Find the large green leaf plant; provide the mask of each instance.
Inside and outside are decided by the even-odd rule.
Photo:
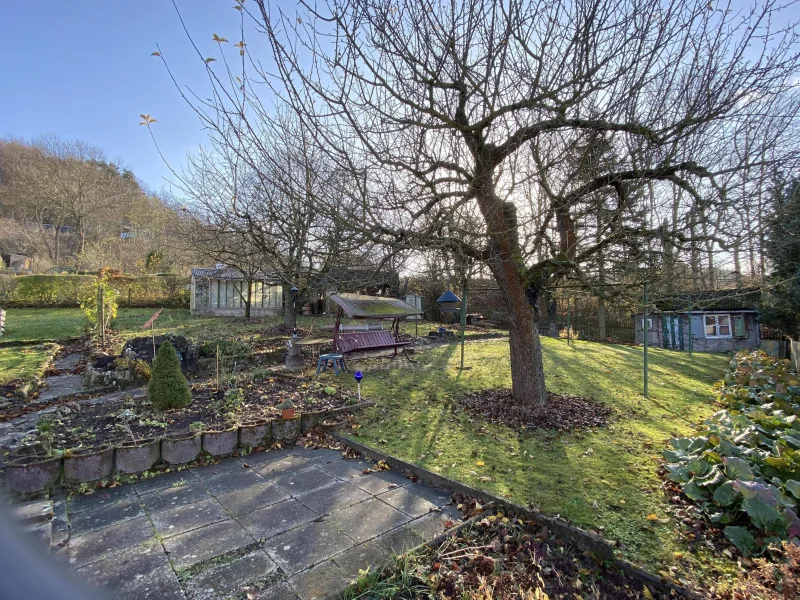
[[[800,545],[800,519],[797,514],[800,497],[800,382],[787,361],[775,359],[760,351],[742,351],[734,357],[723,381],[717,384],[718,399],[725,407],[706,421],[702,435],[689,438],[674,438],[670,440],[671,449],[664,452],[667,477],[680,485],[685,496],[690,499],[707,520],[724,529],[724,535],[746,556],[759,554],[784,539]]]

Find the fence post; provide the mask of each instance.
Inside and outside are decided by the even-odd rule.
[[[0,310],[0,337],[4,336],[5,328],[6,314],[5,310],[1,309]]]
[[[567,338],[568,346],[571,345],[571,305],[569,297],[567,299],[567,320],[566,320]]]
[[[104,298],[104,290],[101,282],[100,286],[98,288],[98,323],[99,331],[101,339],[103,346],[105,346],[106,337],[105,332],[105,321]]]
[[[643,394],[645,398],[649,398],[648,355],[648,296],[647,283],[645,283],[643,293],[643,302],[644,306],[643,317]]]

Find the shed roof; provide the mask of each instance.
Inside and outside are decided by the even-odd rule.
[[[192,268],[191,273],[192,277],[227,280],[244,280],[245,276],[240,270],[233,267],[226,266],[219,268]],[[276,275],[257,272],[254,278],[255,280],[274,281],[276,282],[280,280]]]
[[[354,294],[340,294],[331,296],[331,300],[340,307],[349,318],[373,318],[377,319],[400,318],[416,315],[423,314],[423,311],[399,299],[379,296],[369,296]]]
[[[686,292],[664,295],[652,301],[658,311],[669,312],[685,312],[690,310],[694,312],[728,310],[754,310],[758,308],[760,297],[760,288],[747,288],[743,289],[734,289],[707,291]]]
[[[450,302],[459,302],[462,300],[454,293],[448,289],[438,298],[437,303]]]

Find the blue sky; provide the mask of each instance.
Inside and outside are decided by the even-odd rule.
[[[149,113],[159,121],[153,125],[160,147],[170,163],[180,164],[187,152],[198,146],[205,137],[197,117],[181,99],[159,58],[149,56],[158,43],[179,81],[201,92],[208,89],[203,67],[185,35],[170,0],[42,0],[35,2],[4,0],[0,4],[0,54],[3,58],[0,100],[0,135],[30,139],[49,132],[66,139],[80,139],[103,148],[111,160],[119,158],[146,184],[157,191],[165,187],[169,173],[145,128],[138,125],[140,113]],[[232,0],[178,0],[178,5],[193,38],[208,57],[219,53],[211,39],[213,32],[238,42],[239,19]],[[259,50],[263,60],[269,59],[265,48],[250,38],[248,50]]]

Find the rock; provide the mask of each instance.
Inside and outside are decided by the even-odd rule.
[[[172,334],[165,336],[156,336],[155,341],[156,353],[163,341],[169,341],[175,349],[181,362],[181,369],[184,374],[192,374],[196,372],[198,367],[199,347],[194,343],[185,337]],[[152,337],[145,336],[128,340],[122,350],[122,357],[133,358],[145,361],[152,365],[154,354],[153,341]]]

